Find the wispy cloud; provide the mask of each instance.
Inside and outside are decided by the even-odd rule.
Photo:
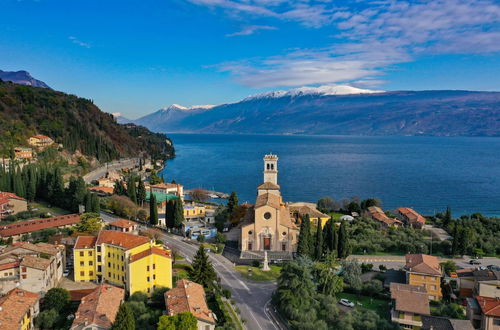
[[[225,35],[229,37],[238,36],[244,36],[251,35],[255,33],[260,30],[276,30],[277,28],[273,26],[263,25],[249,25],[251,26],[246,26],[244,27],[239,31]]]
[[[247,20],[258,19],[293,21],[309,28],[316,28],[330,26],[334,32],[331,43],[324,48],[288,51],[287,53],[266,58],[252,58],[218,65],[220,70],[229,72],[246,86],[259,87],[294,86],[308,84],[331,83],[361,81],[366,84],[377,83],[381,75],[394,68],[397,64],[414,60],[421,56],[445,54],[488,54],[500,52],[500,5],[497,0],[383,0],[367,1],[289,0],[187,0],[193,3],[223,10],[232,20],[242,14]]]
[[[91,46],[89,43],[85,42],[82,41],[73,36],[69,36],[68,39],[73,43],[77,45],[88,49],[92,47]]]

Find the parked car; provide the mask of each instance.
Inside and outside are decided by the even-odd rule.
[[[480,265],[481,263],[480,261],[471,259],[469,262],[469,264],[474,265]]]
[[[70,272],[70,271],[71,270],[68,269],[64,270],[63,275],[65,277],[69,276]]]
[[[345,306],[353,308],[351,307],[354,307],[354,303],[349,301],[348,299],[340,299],[339,303]]]

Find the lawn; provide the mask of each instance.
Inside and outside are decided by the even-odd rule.
[[[275,265],[270,265],[271,271],[263,271],[259,268],[250,266],[236,266],[235,269],[242,274],[242,276],[246,279],[254,281],[275,281],[278,277],[280,273],[282,267]],[[251,272],[247,271],[251,268]]]
[[[46,202],[40,202],[42,201],[38,202],[32,202],[31,205],[33,209],[37,209],[44,212],[49,213],[53,216],[56,216],[70,214],[70,212],[64,209],[57,207],[51,206],[50,208]]]
[[[191,268],[190,265],[186,264],[181,264],[175,263],[173,266],[173,272],[174,282],[178,281],[176,280],[184,279],[188,278],[188,270]]]
[[[355,304],[355,306],[359,308],[363,308],[375,311],[379,316],[384,317],[388,314],[389,310],[389,301],[373,298],[367,296],[359,295],[348,293],[341,293],[337,295],[339,299],[343,298],[347,299]]]
[[[332,218],[334,220],[340,220],[341,217],[345,215],[346,214],[338,213],[329,213],[329,214]]]

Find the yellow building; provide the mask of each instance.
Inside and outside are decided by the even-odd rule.
[[[290,216],[294,219],[297,224],[301,222],[301,220],[304,216],[308,215],[311,222],[313,224],[316,226],[320,223],[322,228],[324,227],[328,220],[332,219],[330,216],[321,212],[317,209],[315,204],[311,203],[299,202],[294,203],[289,203],[288,207],[290,211]]]
[[[408,254],[405,256],[406,260],[406,264],[404,268],[406,272],[407,284],[425,287],[430,300],[439,300],[442,298],[441,285],[441,278],[443,274],[437,257],[423,254]]]
[[[200,218],[204,218],[206,213],[206,210],[205,206],[193,205],[184,205],[183,211],[184,215],[184,218],[188,220]]]
[[[161,245],[155,244],[150,238],[116,231],[102,230],[97,237],[89,236],[79,236],[74,246],[74,281],[83,282],[95,281],[99,283],[105,282],[126,288],[130,294],[140,291],[150,294],[156,287],[172,287],[172,260],[170,251]]]
[[[39,314],[39,295],[28,291],[17,288],[10,290],[6,295],[0,297],[0,328],[3,330],[28,330],[34,328],[33,323],[34,318]]]
[[[28,143],[32,146],[43,148],[49,146],[53,144],[54,142],[50,137],[43,135],[36,135],[34,136],[33,136],[28,139]]]

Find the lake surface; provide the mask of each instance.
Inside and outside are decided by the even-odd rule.
[[[263,156],[271,152],[279,156],[278,168],[279,172],[278,181],[285,201],[316,201],[323,196],[330,196],[335,199],[357,196],[363,198],[374,197],[380,199],[385,209],[392,209],[402,206],[412,207],[424,214],[431,214],[443,210],[450,204],[454,216],[478,212],[488,215],[500,215],[500,138],[422,137],[364,137],[342,136],[282,136],[169,134],[175,145],[177,158],[168,162],[163,174],[166,181],[174,179],[188,188],[200,187],[223,192],[237,191],[240,202],[255,202],[256,188],[263,180]]]

